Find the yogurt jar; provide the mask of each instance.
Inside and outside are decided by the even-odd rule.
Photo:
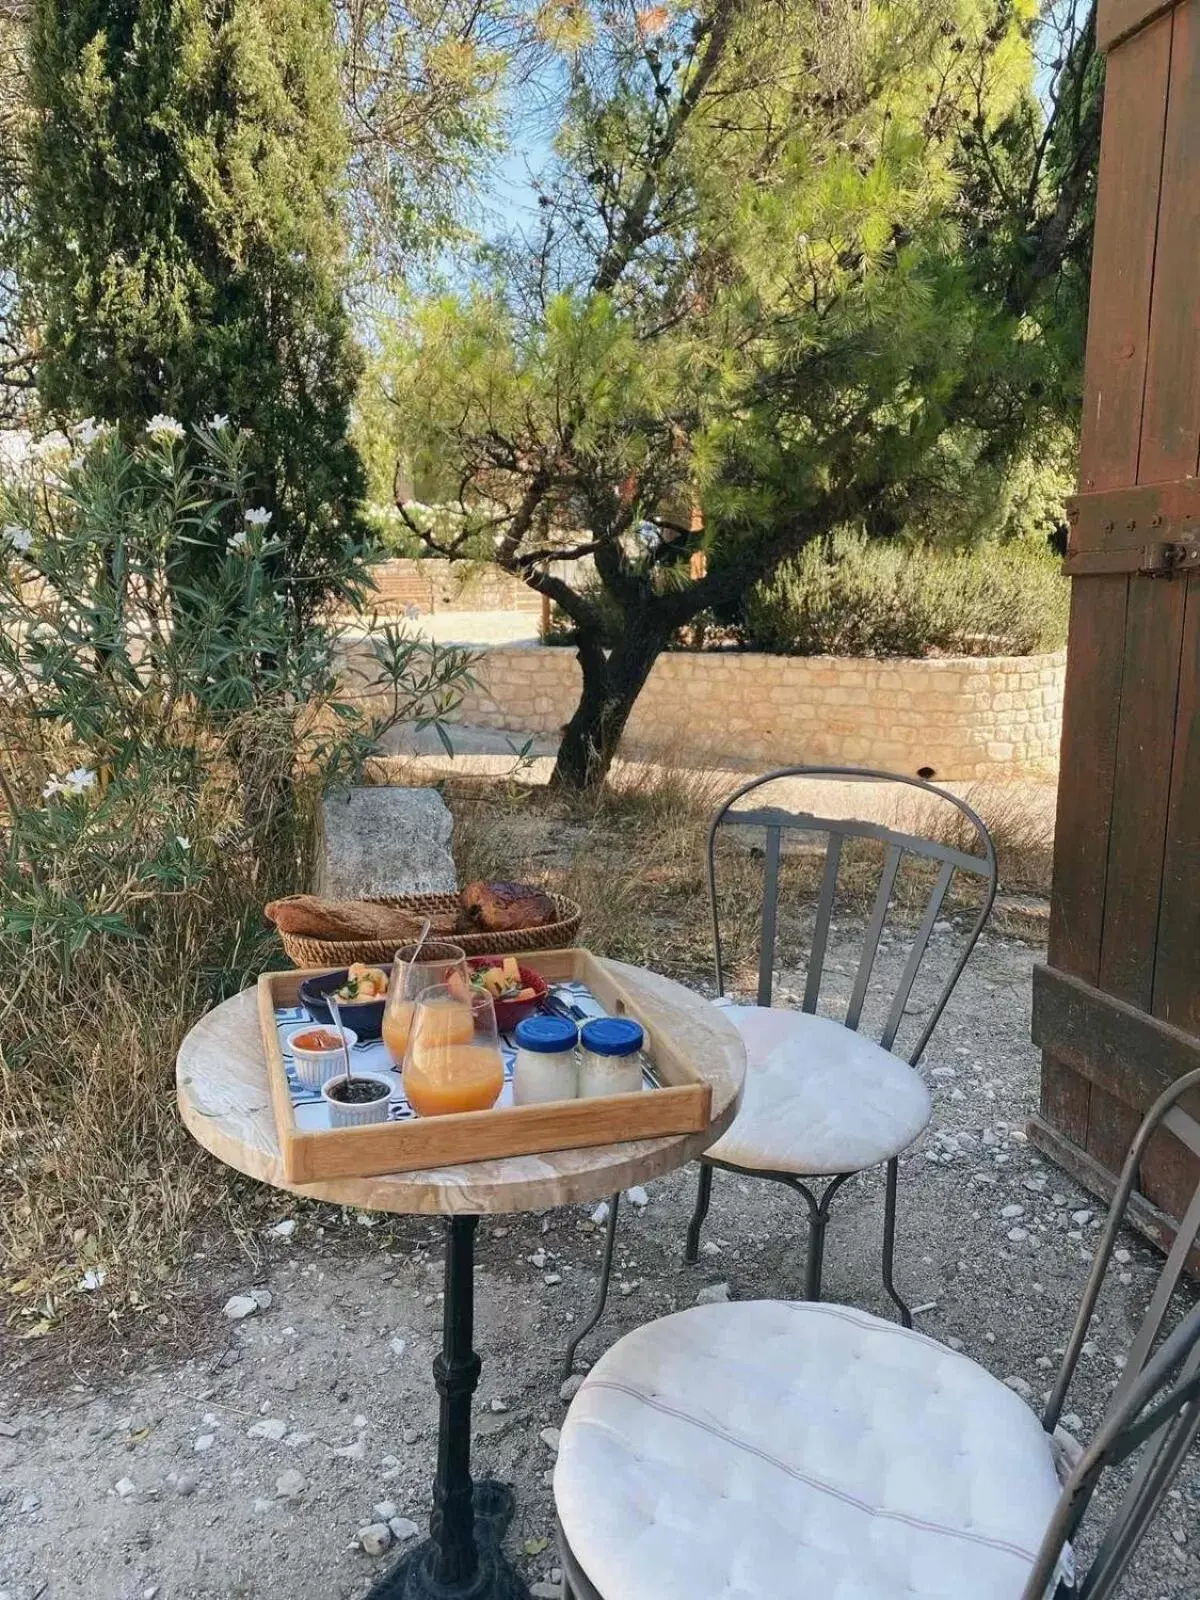
[[[578,1078],[578,1097],[589,1098],[639,1092],[643,1087],[643,1057],[644,1033],[641,1025],[632,1019],[605,1017],[586,1022],[580,1032],[581,1051]]]
[[[577,1026],[562,1016],[534,1015],[519,1022],[514,1035],[517,1051],[512,1080],[514,1105],[524,1105],[574,1099],[578,1095],[576,1046],[578,1034]]]

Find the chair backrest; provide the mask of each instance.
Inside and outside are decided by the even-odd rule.
[[[1198,1182],[1155,1287],[1117,1387],[1097,1434],[1072,1471],[1022,1600],[1042,1600],[1065,1542],[1074,1537],[1103,1474],[1141,1452],[1126,1492],[1100,1540],[1088,1571],[1078,1579],[1079,1600],[1104,1600],[1113,1595],[1153,1517],[1172,1484],[1200,1430],[1200,1304],[1192,1304],[1168,1332],[1168,1316],[1187,1261],[1200,1236],[1200,1123],[1181,1103],[1186,1099],[1200,1109],[1200,1069],[1176,1081],[1149,1110],[1129,1151],[1095,1255],[1071,1339],[1042,1419],[1048,1433],[1056,1428],[1070,1390],[1147,1146],[1163,1129],[1175,1136],[1197,1159]]]
[[[715,858],[718,834],[729,827],[765,829],[764,878],[759,953],[757,1004],[771,1005],[780,892],[780,863],[785,833],[825,836],[824,858],[802,1003],[803,1010],[815,1013],[820,995],[844,845],[848,839],[871,840],[883,846],[878,887],[864,927],[860,952],[844,1020],[848,1028],[857,1031],[899,872],[906,855],[937,864],[938,869],[890,1003],[880,1042],[891,1050],[937,922],[957,872],[982,880],[982,902],[966,941],[941,989],[909,1059],[914,1065],[921,1056],[990,913],[996,890],[996,850],[987,829],[971,807],[950,793],[920,779],[873,770],[801,766],[774,771],[740,786],[711,818],[707,839],[707,869],[718,994],[724,994],[725,979]],[[945,840],[903,833],[878,821],[829,817],[766,806],[735,809],[739,802],[767,786],[790,779],[886,785],[922,791],[953,808],[959,828],[981,853],[974,853]]]

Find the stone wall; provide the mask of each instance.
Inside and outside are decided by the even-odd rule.
[[[517,579],[496,567],[431,558],[426,560],[398,559],[377,564],[371,571],[377,587],[372,603],[380,613],[396,613],[414,605],[424,614],[446,610],[465,611],[492,611],[541,613],[542,598]]]
[[[1057,769],[1065,662],[1064,652],[1030,657],[879,660],[821,657],[796,658],[737,652],[679,653],[660,656],[632,714],[622,751],[757,768],[801,763],[876,766],[913,775],[927,768],[940,779],[963,780],[1054,773]],[[476,669],[480,688],[468,695],[455,720],[526,734],[557,734],[576,706],[580,679],[574,652],[566,648],[508,647],[487,651]]]

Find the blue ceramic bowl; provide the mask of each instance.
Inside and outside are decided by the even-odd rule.
[[[327,998],[347,981],[349,969],[340,969],[307,979],[300,985],[299,994],[301,1002],[307,1009],[315,1022],[333,1026],[334,1020]],[[338,1002],[339,1013],[344,1024],[355,1033],[360,1041],[373,1041],[381,1038],[382,1023],[387,997],[363,1002]],[[390,968],[380,966],[379,970],[390,974]]]

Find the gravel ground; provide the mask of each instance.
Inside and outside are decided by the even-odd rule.
[[[437,1406],[429,1368],[440,1334],[441,1227],[431,1220],[380,1218],[294,1204],[283,1195],[255,1277],[223,1247],[192,1259],[188,1270],[203,1288],[189,1360],[146,1346],[117,1377],[80,1361],[33,1359],[28,1347],[10,1346],[0,1389],[0,1600],[351,1600],[362,1595],[395,1552],[373,1557],[355,1544],[359,1529],[394,1518],[397,1543],[426,1532]],[[1037,1055],[1028,1041],[1030,973],[1037,951],[994,937],[981,943],[922,1065],[936,1094],[933,1127],[903,1166],[898,1278],[925,1332],[956,1345],[1037,1400],[1048,1387],[1086,1271],[1094,1202],[1026,1145],[1021,1128],[1036,1099]],[[564,1336],[591,1301],[603,1234],[586,1207],[483,1223],[477,1252],[477,1344],[484,1361],[476,1415],[476,1469],[512,1480],[520,1503],[510,1549],[540,1594],[557,1592],[550,1486],[554,1433],[564,1414],[557,1367]],[[799,1203],[783,1189],[718,1173],[700,1267],[680,1262],[695,1174],[682,1171],[651,1186],[644,1204],[624,1207],[609,1315],[581,1355],[594,1356],[627,1329],[693,1302],[702,1290],[724,1282],[734,1298],[796,1296],[803,1277],[803,1231]],[[1070,1404],[1086,1436],[1115,1377],[1158,1267],[1152,1251],[1129,1236]],[[1123,1593],[1138,1600],[1195,1600],[1200,1593],[1199,1474],[1194,1459],[1160,1518]],[[833,1212],[826,1283],[827,1295],[888,1314],[877,1271],[881,1184],[872,1177],[846,1187]],[[239,1322],[222,1314],[227,1297],[255,1290],[263,1304]],[[849,985],[849,960],[834,948],[832,988]]]

